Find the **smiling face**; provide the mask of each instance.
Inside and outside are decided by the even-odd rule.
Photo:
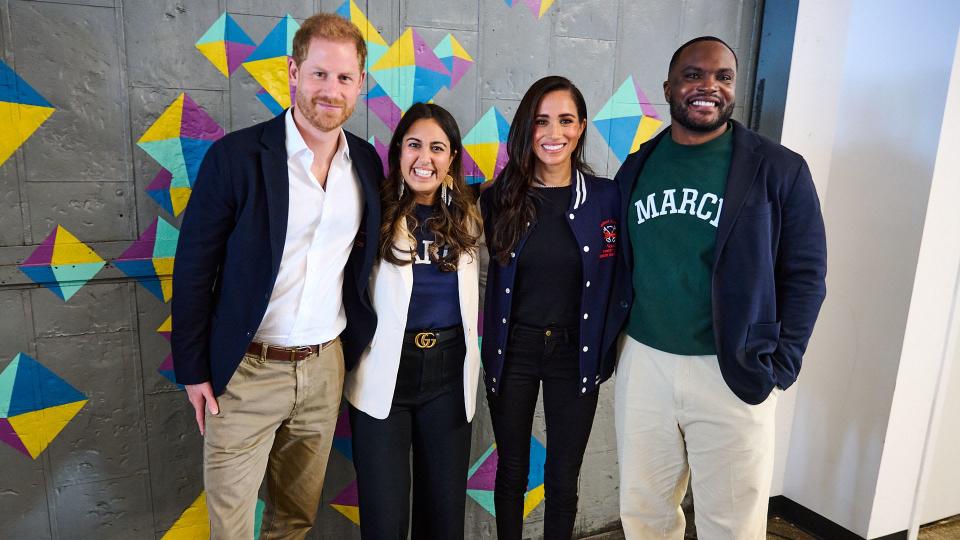
[[[557,90],[544,95],[539,104],[533,120],[533,151],[538,161],[537,168],[569,167],[571,163],[571,156],[577,147],[586,125],[584,119],[578,117],[576,104],[568,90]]]
[[[306,56],[299,66],[291,59],[288,64],[290,81],[296,86],[296,109],[311,126],[323,132],[329,132],[339,128],[352,114],[362,87],[365,75],[358,62],[358,54],[355,44],[349,41],[332,41],[314,37],[310,42]]]
[[[428,205],[432,204],[442,181],[447,175],[454,157],[451,151],[450,140],[436,120],[424,118],[414,122],[403,136],[400,142],[401,146],[399,156],[400,173],[407,186],[413,193],[417,203]]]
[[[674,139],[681,143],[694,144],[705,142],[723,133],[735,107],[736,63],[734,55],[724,44],[714,41],[700,41],[685,48],[680,54],[664,85],[664,95],[669,104],[673,123],[671,130]]]

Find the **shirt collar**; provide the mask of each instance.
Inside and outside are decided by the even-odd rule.
[[[298,129],[293,118],[293,107],[290,107],[285,114],[286,148],[288,159],[293,157],[302,152],[310,150]],[[348,144],[344,130],[339,128],[338,148],[333,157],[334,160],[344,160],[347,164],[351,161]]]

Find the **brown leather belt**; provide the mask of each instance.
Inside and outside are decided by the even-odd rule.
[[[251,342],[247,349],[247,353],[256,356],[269,360],[288,361],[300,361],[317,354],[321,351],[325,349],[335,341],[335,339],[318,345],[287,347],[265,344],[258,342]]]

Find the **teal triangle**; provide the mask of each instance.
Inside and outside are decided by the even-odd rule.
[[[630,116],[643,116],[643,112],[636,93],[636,88],[633,82],[632,75],[626,79],[598,113],[594,119],[595,121]]]
[[[389,49],[387,46],[370,42],[366,42],[367,48],[367,53],[366,67],[369,71],[370,66],[375,65]]]
[[[258,498],[255,509],[255,518],[254,531],[256,531],[257,538],[259,538],[263,516],[265,508],[265,501]]]
[[[300,28],[300,26],[293,17],[288,14],[286,14],[284,20],[286,31],[285,56],[293,56],[292,43],[294,37],[296,33]]]
[[[0,374],[0,418],[5,418],[9,416],[8,414],[13,392],[14,384],[18,366],[22,353],[18,353]]]
[[[411,65],[377,71],[374,76],[379,84],[400,110],[405,111],[413,104],[414,86],[414,80],[416,73],[416,65]]]
[[[61,290],[51,266],[45,265],[40,266],[20,266],[19,269],[32,280],[36,283],[47,288],[63,300],[67,299]]]
[[[224,41],[226,32],[226,20],[229,16],[225,11],[213,24],[196,43],[198,45],[214,42]]]
[[[189,178],[184,158],[180,137],[177,137],[168,139],[138,143],[138,145],[156,161],[171,173],[174,178]]]
[[[105,264],[105,262],[92,262],[67,265],[53,265],[51,267],[63,294],[63,299],[68,300],[82,287],[91,279],[96,275]]]
[[[630,150],[640,122],[640,117],[631,117],[615,118],[603,120],[594,120],[594,125],[607,142],[613,152],[621,162],[626,158]]]
[[[21,353],[8,414],[12,416],[87,399],[85,396],[53,372],[32,358]]]
[[[486,490],[477,490],[469,489],[466,493],[490,514],[494,516],[496,515],[494,501],[494,492]]]
[[[156,237],[153,250],[153,258],[174,258],[179,237],[179,230],[160,216],[157,222]]]

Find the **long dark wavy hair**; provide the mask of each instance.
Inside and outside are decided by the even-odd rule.
[[[531,188],[535,175],[536,156],[533,150],[533,140],[534,122],[539,105],[545,95],[555,91],[567,91],[575,103],[579,122],[585,122],[587,118],[586,102],[580,90],[567,78],[560,76],[549,76],[536,81],[524,95],[517,109],[509,131],[507,143],[508,162],[487,191],[486,197],[492,196],[491,215],[496,215],[491,224],[492,233],[489,239],[491,251],[495,260],[505,265],[526,229],[526,224],[535,222],[535,198],[539,196],[537,190]],[[571,156],[573,170],[592,174],[592,170],[584,161],[586,142],[586,130],[584,130]]]
[[[463,148],[459,128],[453,116],[445,109],[435,104],[415,103],[403,116],[393,134],[388,151],[388,174],[380,189],[382,216],[378,257],[396,265],[410,264],[415,254],[415,247],[408,250],[397,249],[394,242],[405,233],[412,245],[416,243],[412,233],[418,225],[415,210],[416,204],[412,190],[408,187],[399,195],[400,186],[403,181],[400,164],[400,156],[403,138],[414,123],[422,119],[432,119],[439,125],[449,140],[452,158],[448,174],[453,178],[452,187],[447,187],[451,198],[449,205],[441,200],[438,192],[433,214],[424,223],[435,237],[429,255],[441,271],[455,271],[461,253],[467,253],[472,257],[477,255],[482,224],[473,192],[465,184],[462,163]],[[446,255],[440,256],[440,247],[446,247]]]

